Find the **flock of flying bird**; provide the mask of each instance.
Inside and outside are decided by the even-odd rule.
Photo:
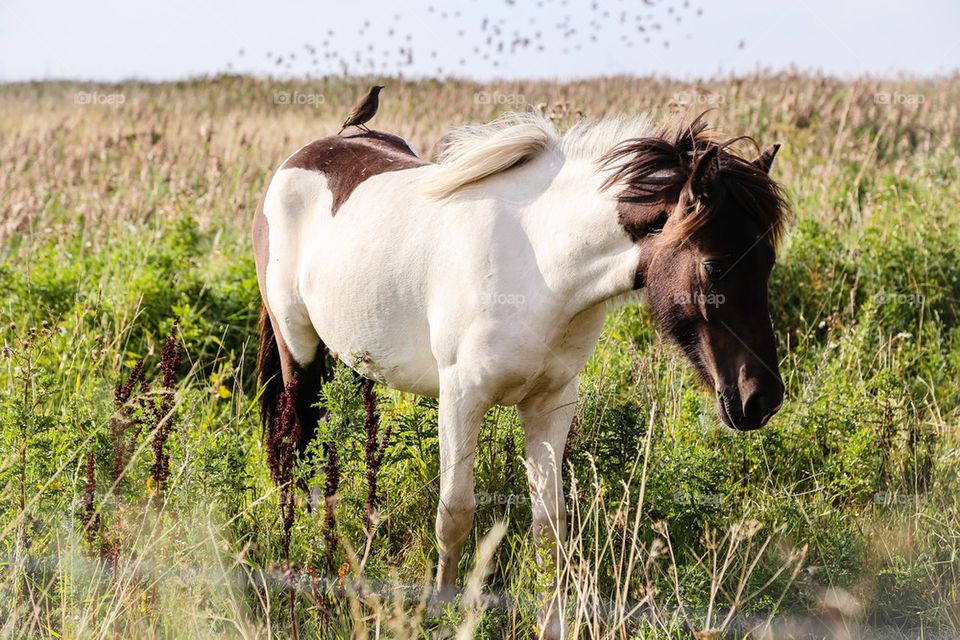
[[[379,18],[376,25],[369,19],[364,20],[355,33],[347,34],[328,28],[322,32],[317,44],[306,43],[300,49],[283,53],[266,51],[267,61],[274,72],[318,76],[340,74],[379,74],[387,76],[403,76],[406,72],[439,76],[464,75],[482,65],[498,69],[509,65],[512,57],[518,54],[537,54],[545,56],[574,55],[591,47],[624,47],[628,50],[644,46],[671,47],[671,39],[680,36],[680,26],[702,15],[704,9],[692,6],[689,0],[499,0],[505,3],[492,18],[478,0],[468,3],[430,6],[419,16],[413,8]],[[454,43],[455,52],[437,46],[444,38],[417,36],[402,28],[403,24],[416,26],[419,32],[437,33],[437,28]],[[243,59],[248,53],[241,48],[237,54]],[[682,37],[688,39],[693,35],[687,31]],[[250,66],[245,59],[238,67]],[[228,71],[236,66],[228,62]],[[344,42],[356,43],[345,48]]]

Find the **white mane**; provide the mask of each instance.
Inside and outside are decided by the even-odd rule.
[[[548,118],[538,113],[508,113],[487,124],[467,125],[454,129],[445,135],[437,161],[438,167],[426,184],[427,194],[437,199],[448,197],[466,186],[530,160],[545,152],[557,152],[565,158],[596,161],[625,140],[653,135],[653,126],[646,116],[630,118],[618,117],[591,123],[584,121],[579,122],[562,135]]]

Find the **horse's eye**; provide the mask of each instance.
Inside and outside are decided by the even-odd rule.
[[[723,262],[714,260],[703,261],[704,269],[709,277],[714,278],[719,278],[724,274],[727,268]]]

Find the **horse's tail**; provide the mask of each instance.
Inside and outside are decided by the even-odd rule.
[[[282,377],[280,352],[270,317],[265,305],[261,304],[259,324],[259,334],[260,338],[256,365],[257,381],[261,391],[259,398],[259,414],[262,432],[266,437],[270,433],[271,425],[275,416],[279,399],[284,390],[284,382]]]

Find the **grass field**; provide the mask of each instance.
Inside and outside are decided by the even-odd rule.
[[[535,637],[537,575],[516,411],[505,408],[486,417],[477,458],[478,514],[461,575],[472,580],[462,602],[438,612],[424,606],[435,551],[433,529],[437,490],[436,401],[379,390],[380,431],[392,430],[379,475],[381,502],[371,546],[364,533],[364,411],[350,374],[340,371],[322,399],[335,415],[318,444],[337,442],[340,459],[334,537],[324,535],[325,505],[299,492],[287,566],[278,493],[267,468],[257,415],[253,371],[259,298],[247,233],[254,208],[272,169],[303,143],[334,132],[367,80],[286,83],[221,76],[191,83],[102,85],[55,83],[0,86],[0,389],[0,638],[148,638],[291,637],[290,593],[301,637]],[[579,118],[646,112],[663,117],[715,108],[708,118],[726,132],[784,144],[773,171],[789,193],[794,214],[773,275],[771,297],[787,395],[785,407],[763,431],[740,435],[721,428],[685,361],[658,337],[644,307],[612,310],[598,350],[581,378],[582,396],[565,462],[572,468],[566,590],[575,638],[960,637],[960,78],[888,82],[779,75],[690,84],[622,77],[573,83],[388,82],[374,128],[397,133],[427,157],[448,127],[540,105],[564,128]],[[299,478],[323,492],[331,469],[319,456],[298,465]],[[507,523],[499,546],[480,542],[499,521]]]

